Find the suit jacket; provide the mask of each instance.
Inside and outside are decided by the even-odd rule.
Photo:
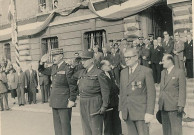
[[[178,55],[177,55],[179,59],[179,60],[183,60],[183,55],[184,47],[184,43],[181,41],[177,41],[179,42],[175,42],[174,45],[174,50],[178,52]]]
[[[143,46],[140,53],[141,57],[143,58],[144,55],[146,58],[145,60],[149,61],[150,59],[150,46],[145,47],[147,46]]]
[[[192,39],[190,43],[186,42],[184,44],[184,55],[186,58],[187,59],[193,59],[193,41]]]
[[[119,89],[115,82],[114,76],[110,73],[112,72],[109,72],[110,77],[111,78],[107,77],[108,83],[108,85],[110,89],[109,104],[108,108],[109,107],[114,107],[118,106],[119,100],[118,96],[119,94]]]
[[[23,72],[20,73],[20,75],[19,77],[17,71],[15,74],[15,81],[17,85],[17,89],[18,87],[19,82],[20,83],[20,87],[25,88],[26,85],[27,87],[27,82],[25,73]]]
[[[25,71],[26,78],[26,82],[28,91],[31,90],[35,90],[37,88],[38,84],[37,72],[36,71],[32,69],[32,73],[30,75],[30,71],[28,70]]]
[[[111,56],[111,64],[116,67],[120,68],[120,62],[121,60],[120,55],[121,54],[117,53],[116,52],[115,57],[112,53]]]
[[[144,66],[138,65],[133,73],[129,75],[129,68],[126,68],[121,71],[120,91],[119,106],[119,110],[122,111],[122,116],[124,120],[130,119],[131,120],[144,120],[145,113],[154,114],[155,101],[156,97],[156,92],[153,79],[152,70]]]
[[[7,77],[5,73],[6,72],[0,72],[0,94],[5,93],[8,91],[7,86]]]
[[[174,43],[175,42],[171,39],[170,38],[168,42],[164,41],[162,44],[162,45],[164,49],[164,53],[170,54],[173,55]]]
[[[39,85],[47,85],[51,84],[50,76],[46,75],[43,74],[39,72]]]
[[[153,46],[150,50],[150,59],[151,63],[158,63],[162,61],[163,54],[163,50],[162,47],[158,46],[157,46],[155,50]]]
[[[38,64],[40,65],[39,66],[38,70],[43,74],[47,75],[51,75],[52,77],[52,89],[50,97],[50,106],[53,108],[67,108],[68,100],[75,101],[76,99],[77,94],[76,90],[77,88],[77,84],[71,79],[72,73],[73,75],[73,70],[67,63],[63,62],[60,66],[61,67],[57,67],[57,65],[52,65],[51,67],[45,68],[43,63],[43,65]]]
[[[7,75],[8,85],[9,90],[12,90],[17,88],[17,84],[16,79],[17,75],[16,77],[16,73],[12,73],[11,75],[10,73]]]
[[[107,56],[104,56],[104,54],[102,55],[101,60],[109,60],[107,61],[111,62],[111,54],[107,53]]]
[[[164,108],[165,111],[172,111],[177,110],[178,105],[179,106],[184,107],[186,102],[186,81],[184,71],[180,69],[174,67],[170,73],[170,74],[167,75],[167,73],[166,69],[162,71],[161,76],[160,92],[159,99],[158,104],[159,102],[159,109],[161,110]]]

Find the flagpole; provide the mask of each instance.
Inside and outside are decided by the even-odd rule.
[[[20,64],[19,53],[18,38],[18,34],[17,19],[16,4],[16,0],[11,0],[10,7],[10,9],[8,9],[12,11],[9,11],[11,14],[11,19],[10,17],[11,21],[10,19],[11,23],[11,31],[12,45],[16,46],[15,47],[16,64],[19,68]]]

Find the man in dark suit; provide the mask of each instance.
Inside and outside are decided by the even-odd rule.
[[[111,61],[112,69],[112,73],[115,79],[118,86],[119,86],[120,82],[120,62],[121,60],[120,55],[118,52],[117,54],[114,48],[112,48],[111,51]]]
[[[163,36],[164,34],[164,40],[162,44],[164,50],[164,54],[165,53],[173,55],[174,43],[174,42],[170,37],[167,31],[164,31]]]
[[[110,100],[109,103],[108,108],[113,108],[113,110],[105,113],[104,116],[104,135],[121,135],[122,131],[121,126],[121,121],[119,117],[118,105],[119,99],[118,97],[119,93],[119,89],[117,85],[115,84],[115,80],[110,71],[111,71],[111,66],[110,62],[106,60],[102,60],[100,64],[101,64],[101,70],[103,70],[107,76],[108,83],[110,90],[110,97],[109,95]]]
[[[145,45],[146,44],[142,41],[144,41],[144,37],[140,37],[138,38],[139,42],[139,45],[138,43],[136,47],[139,49],[140,58],[139,59],[141,65],[143,65],[142,59],[144,59],[140,56],[142,56],[142,49]]]
[[[103,54],[101,58],[103,60],[108,60],[110,63],[111,59],[111,55],[112,54],[108,53],[107,48],[103,47],[105,48],[102,48]]]
[[[149,40],[151,45],[153,45],[154,35],[155,34],[148,34]]]
[[[187,36],[187,42],[184,43],[184,49],[185,47],[184,52],[184,58],[186,61],[185,65],[187,72],[187,77],[189,78],[193,78],[193,43],[192,36],[193,35],[189,34]]]
[[[29,104],[31,104],[32,100],[35,105],[36,103],[36,92],[38,84],[37,72],[33,69],[32,70],[32,66],[30,63],[29,66],[28,70],[25,71],[26,79],[26,83],[27,81],[25,88],[27,89],[28,93],[28,100]]]
[[[165,54],[162,61],[164,69],[162,72],[161,79],[160,92],[158,104],[159,102],[159,110],[161,110],[161,114],[163,131],[163,135],[182,135],[182,116],[183,114],[186,101],[186,82],[185,75],[183,70],[175,67],[174,64],[174,60],[172,55],[168,54]]]
[[[16,80],[15,81],[17,85],[16,92],[17,90],[18,104],[20,107],[22,105],[23,107],[26,102],[25,99],[25,86],[27,86],[26,76],[24,72],[22,71],[21,67],[18,67],[16,74],[15,72],[16,78],[15,77]]]
[[[125,121],[127,125],[128,133],[130,135],[149,135],[149,127],[148,125],[153,118],[155,104],[156,94],[153,77],[151,69],[144,66],[139,65],[138,60],[139,56],[138,55],[138,50],[134,49],[127,50],[124,55],[127,67],[121,71],[120,92],[119,105],[119,109],[122,113],[122,117]]]
[[[41,59],[38,70],[43,74],[52,76],[52,89],[50,97],[50,105],[52,108],[54,125],[55,133],[55,135],[71,135],[71,122],[72,108],[75,104],[76,96],[77,96],[76,87],[76,83],[73,82],[71,78],[72,74],[73,74],[73,70],[67,63],[63,61],[63,49],[58,48],[60,49],[57,49],[51,50],[51,54],[53,57],[53,62],[54,64],[50,67],[46,68],[44,67],[44,63],[48,60],[49,56],[50,55],[44,55]]]
[[[82,124],[83,130],[83,134],[86,135],[102,135],[103,125],[103,115],[105,112],[108,106],[109,100],[109,96],[110,90],[108,84],[107,77],[103,71],[95,67],[94,63],[93,54],[90,52],[85,51],[81,54],[82,62],[83,65],[85,69],[83,69],[77,72],[73,75],[74,80],[78,80],[78,85],[80,96],[80,109]],[[94,114],[93,115],[93,116],[90,115]]]
[[[39,72],[39,83],[41,91],[42,100],[42,104],[43,103],[49,102],[48,101],[49,94],[48,96],[49,93],[51,83],[50,85],[51,82],[50,77],[50,76],[42,74],[43,73]]]
[[[154,82],[158,84],[160,83],[161,75],[161,63],[163,55],[163,51],[162,47],[158,46],[157,40],[155,40],[153,41],[154,45],[150,50],[150,57],[151,65],[153,72]]]

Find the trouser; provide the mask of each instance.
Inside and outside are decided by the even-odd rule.
[[[179,68],[184,70],[184,61],[179,59],[179,58],[176,54],[174,57],[175,65],[175,67]]]
[[[54,125],[55,135],[71,135],[71,120],[72,112],[72,108],[52,108],[53,114],[53,119]]]
[[[30,104],[33,100],[33,103],[36,103],[36,89],[32,89],[34,90],[30,89],[28,93],[28,100]]]
[[[163,135],[182,135],[182,117],[181,115],[177,115],[177,111],[168,111],[170,112],[165,111],[161,111],[162,121]]]
[[[116,81],[117,85],[120,85],[120,72],[118,67],[114,68],[112,71],[113,76],[114,74],[114,78]]]
[[[102,103],[102,97],[100,96],[95,96],[97,97],[92,97],[86,98],[80,97],[80,110],[82,125],[83,131],[83,135],[102,135],[103,125],[103,115],[97,115],[91,116],[90,114],[98,112],[101,107]]]
[[[156,83],[160,83],[161,75],[161,65],[158,63],[152,63],[153,76],[155,84]]]
[[[18,103],[20,105],[24,105],[25,103],[25,94],[23,86],[22,88],[20,83],[19,85],[18,83],[18,88],[15,90],[17,91]]]
[[[149,125],[147,123],[146,124],[144,120],[140,120],[136,121],[126,120],[128,121],[125,121],[127,125],[128,133],[128,135],[149,135]]]
[[[187,74],[188,79],[189,78],[193,78],[193,59],[186,59],[185,68],[186,66]]]
[[[118,135],[122,134],[121,121],[119,117],[119,114],[118,107],[114,107],[112,111],[106,112],[104,115],[104,135]]]
[[[40,85],[41,92],[42,100],[43,104],[45,102],[48,102],[48,97],[49,85]]]
[[[8,102],[8,94],[6,93],[2,93],[0,94],[1,102],[1,109],[4,110],[4,105],[5,103],[5,108],[6,110],[9,109]],[[3,102],[4,99],[4,104]]]

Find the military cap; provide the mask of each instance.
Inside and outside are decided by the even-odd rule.
[[[173,35],[178,36],[179,36],[179,32],[177,32]]]
[[[143,40],[145,38],[143,37],[138,37],[139,40]]]
[[[133,40],[131,39],[127,39],[127,42],[133,42]]]
[[[109,40],[109,42],[113,42],[113,40]]]
[[[93,52],[89,51],[83,51],[80,56],[82,59],[89,59],[93,58]]]
[[[56,48],[51,50],[51,55],[55,55],[64,54],[63,52],[63,48]]]
[[[155,35],[153,34],[148,34],[149,37],[153,37]]]
[[[117,40],[115,41],[117,42],[121,42],[121,39]]]

